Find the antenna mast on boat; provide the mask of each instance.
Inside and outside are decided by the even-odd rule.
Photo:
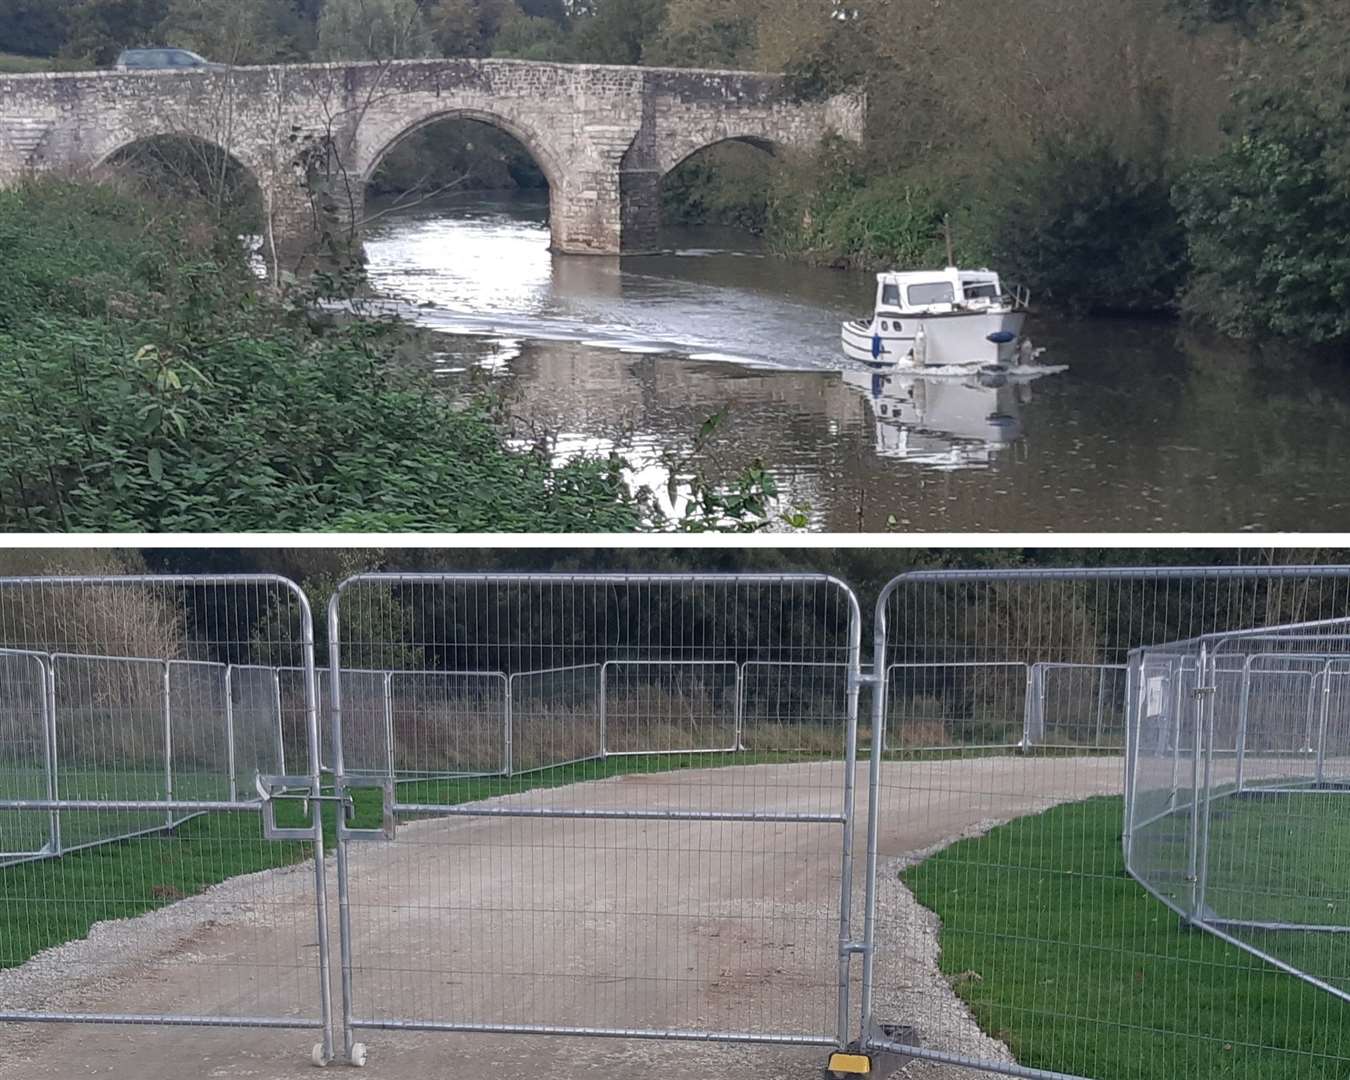
[[[950,221],[950,214],[944,214],[944,232],[946,241],[947,253],[947,263],[948,267],[955,267],[956,263],[954,253],[954,246]]]

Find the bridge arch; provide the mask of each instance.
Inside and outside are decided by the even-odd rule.
[[[425,111],[398,126],[375,143],[362,162],[358,175],[363,193],[392,149],[417,133],[433,125],[449,121],[470,121],[488,126],[513,138],[539,167],[548,185],[550,202],[550,227],[557,247],[558,227],[567,174],[563,161],[550,145],[547,138],[531,124],[498,111],[474,107],[453,105]]]
[[[195,185],[202,197],[213,194],[205,187],[206,182],[218,179],[222,186],[217,194],[222,197],[229,193],[235,198],[252,200],[252,212],[258,214],[260,225],[264,206],[264,177],[244,156],[214,138],[189,131],[167,127],[163,129],[139,132],[133,137],[111,137],[95,150],[92,169],[95,173],[134,165],[156,154],[165,175],[171,177],[177,171],[176,179],[185,185]]]
[[[709,140],[701,139],[685,139],[674,141],[658,151],[656,167],[663,178],[697,154],[715,147],[731,143],[750,146],[771,156],[777,156],[783,145],[779,140],[760,131],[750,133],[730,134],[713,137]]]

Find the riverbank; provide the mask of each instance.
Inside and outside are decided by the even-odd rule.
[[[245,250],[199,212],[106,187],[41,181],[0,194],[0,249],[6,253],[0,320],[0,528],[13,531],[624,531],[657,526],[625,482],[618,458],[578,456],[558,463],[546,446],[511,450],[493,421],[491,402],[481,395],[454,402],[405,359],[411,340],[404,325],[384,318],[316,319],[303,291],[276,297],[250,272]]]

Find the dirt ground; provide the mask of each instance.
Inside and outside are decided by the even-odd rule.
[[[351,899],[357,1016],[458,1021],[827,1033],[833,1029],[840,825],[453,817],[402,826],[395,842],[352,845]],[[236,879],[142,918],[98,925],[90,938],[42,954],[20,969],[0,974],[0,1010],[276,1016],[315,1015],[313,868],[295,867]],[[916,1026],[925,1045],[1008,1061],[1007,1049],[982,1034],[937,969],[937,918],[916,904],[897,879],[898,867],[956,839],[1057,803],[1121,790],[1121,759],[990,758],[972,761],[887,764],[881,813],[877,1000],[879,1014]],[[668,1080],[804,1080],[821,1076],[823,1049],[677,1042],[374,1030],[362,1032],[371,1080],[480,1076],[503,1080],[624,1076]],[[0,1080],[310,1078],[311,1031],[18,1023],[0,1026]],[[612,779],[496,800],[497,805],[833,813],[841,804],[838,766],[815,764],[723,768]],[[853,935],[862,933],[861,858],[867,787],[860,767]],[[906,1076],[939,1080],[970,1075],[948,1067],[910,1063]],[[333,965],[338,967],[335,873],[328,868]],[[334,1008],[341,1002],[334,970]]]

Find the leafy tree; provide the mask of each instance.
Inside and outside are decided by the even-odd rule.
[[[576,24],[576,44],[578,58],[585,62],[628,65],[642,63],[645,53],[660,31],[665,16],[667,0],[594,0],[592,12]]]
[[[69,4],[66,0],[0,0],[0,47],[7,51],[36,56],[51,56],[57,53],[65,41],[68,30]]]
[[[434,45],[417,0],[326,0],[318,25],[318,51],[321,58],[329,60],[381,60],[424,57],[434,54]]]
[[[492,45],[492,55],[539,61],[564,61],[570,58],[569,43],[559,24],[545,18],[526,15],[518,12],[504,22]]]
[[[566,23],[566,9],[564,0],[517,0],[518,9],[525,15],[534,18],[540,18],[548,20],[562,28]]]
[[[1178,199],[1189,234],[1195,276],[1187,296],[1187,310],[1235,336],[1273,335],[1298,342],[1350,344],[1350,159],[1350,117],[1328,118],[1309,95],[1293,91],[1249,100],[1243,128],[1224,151],[1193,169],[1178,186]]]
[[[88,60],[100,65],[110,65],[123,48],[154,43],[156,29],[168,14],[168,0],[75,0],[69,19],[69,35],[62,51],[65,56]]]
[[[671,66],[706,67],[738,67],[747,63],[754,47],[758,20],[753,9],[719,0],[669,0],[661,31],[647,52],[649,61]]]
[[[170,0],[169,12],[158,30],[165,43],[193,50],[205,56],[224,62],[246,64],[292,61],[303,57],[300,41],[303,31],[300,16],[286,0]]]
[[[1172,308],[1186,273],[1186,242],[1162,168],[1126,158],[1107,140],[1094,132],[1046,136],[1030,155],[998,169],[985,207],[992,259],[1008,276],[1057,304],[1089,311],[1150,311]]]
[[[479,5],[473,0],[440,0],[427,11],[426,21],[434,43],[441,54],[448,57],[478,57],[486,55],[488,46],[485,36]]]
[[[1350,48],[1350,29],[1341,0],[1302,0],[1297,10],[1284,14],[1263,32],[1244,67],[1244,81],[1229,121],[1230,142],[1223,150],[1196,165],[1178,185],[1177,198],[1187,224],[1196,272],[1185,302],[1188,311],[1236,335],[1272,335],[1303,343],[1350,344],[1350,72],[1344,60]]]

